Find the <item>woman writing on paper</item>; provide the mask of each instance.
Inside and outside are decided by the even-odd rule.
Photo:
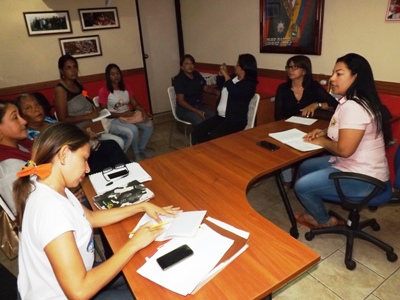
[[[337,194],[333,181],[328,178],[330,173],[343,171],[360,173],[372,176],[384,182],[389,181],[389,172],[385,152],[385,145],[390,139],[389,123],[382,117],[383,107],[376,89],[372,70],[367,60],[358,54],[351,53],[337,59],[331,78],[331,82],[334,93],[342,96],[338,101],[338,106],[331,120],[327,131],[319,129],[312,131],[304,137],[305,141],[321,146],[333,154],[332,156],[324,156],[311,159],[302,163],[299,169],[300,178],[295,185],[295,191],[298,198],[306,209],[305,213],[295,214],[298,222],[312,228],[317,227],[329,227],[337,225],[338,221],[335,217],[329,215],[323,204],[324,195]],[[372,188],[368,183],[351,181],[348,185],[342,184],[343,192],[350,197],[365,197]]]
[[[331,109],[335,109],[337,105],[336,99],[329,94],[317,81],[313,80],[312,73],[312,66],[311,61],[307,56],[301,55],[296,55],[288,59],[285,68],[287,72],[287,78],[286,82],[279,85],[276,92],[275,99],[275,119],[276,121],[289,118],[292,116],[296,116],[301,115],[305,117],[312,117],[316,109],[320,108],[326,110]],[[291,167],[281,170],[285,188],[288,189],[292,186],[292,169]]]
[[[151,229],[149,223],[142,226],[131,239],[108,260],[94,267],[94,251],[93,228],[107,226],[140,212],[145,212],[157,221],[161,222],[159,215],[173,216],[179,212],[178,208],[169,207],[161,208],[147,202],[135,205],[107,210],[91,211],[82,206],[68,189],[78,185],[90,170],[87,161],[90,155],[89,136],[83,131],[74,125],[66,123],[57,123],[46,128],[35,141],[32,151],[32,156],[26,167],[18,173],[19,179],[13,184],[14,198],[18,214],[17,218],[20,231],[18,290],[22,299],[53,299],[58,298],[81,299],[134,299],[121,277],[106,287],[137,252],[152,242],[162,231],[161,227]]]

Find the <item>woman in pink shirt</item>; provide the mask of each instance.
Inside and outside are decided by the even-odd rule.
[[[338,101],[338,105],[327,130],[316,129],[305,136],[305,140],[311,143],[320,145],[333,154],[332,156],[323,156],[305,161],[299,168],[299,178],[295,185],[295,191],[298,198],[306,209],[305,213],[296,214],[297,221],[312,228],[317,227],[329,227],[337,225],[338,221],[335,217],[329,215],[322,201],[325,196],[337,194],[333,181],[328,178],[331,173],[340,171],[345,172],[356,172],[374,177],[384,182],[389,181],[389,171],[385,153],[385,142],[391,140],[387,121],[382,116],[382,105],[375,86],[372,70],[367,60],[358,54],[351,53],[337,59],[332,75],[330,79],[334,93],[342,96]],[[348,196],[359,197],[366,196],[374,187],[367,183],[350,180],[342,185],[343,190]]]

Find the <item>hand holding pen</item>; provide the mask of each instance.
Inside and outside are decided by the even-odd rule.
[[[316,139],[327,135],[326,134],[327,129],[314,129],[314,130],[310,132],[303,137],[303,140],[306,142],[311,142]]]

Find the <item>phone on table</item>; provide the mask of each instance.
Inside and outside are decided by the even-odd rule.
[[[270,142],[263,140],[258,142],[257,141],[257,145],[258,145],[269,150],[270,151],[274,151],[280,149],[280,147]]]
[[[187,245],[185,244],[181,246],[158,258],[156,260],[160,267],[164,270],[170,267],[180,261],[194,254],[193,250]]]

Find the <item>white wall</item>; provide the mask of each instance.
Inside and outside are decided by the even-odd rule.
[[[135,4],[135,0],[112,0],[112,5],[118,8],[120,28],[103,30],[82,31],[77,8],[94,8],[105,7],[105,0],[24,0],[1,0],[0,21],[1,28],[0,65],[0,88],[8,87],[53,80],[59,78],[57,62],[61,52],[58,39],[72,37],[94,35],[99,35],[102,49],[103,56],[78,59],[81,75],[104,73],[106,65],[113,62],[117,64],[123,69],[130,69],[143,67]],[[52,11],[56,10],[69,11],[73,32],[68,34],[45,35],[29,37],[27,33],[23,12]]]
[[[355,52],[367,58],[373,69],[376,80],[395,82],[400,82],[400,61],[399,57],[400,41],[400,21],[386,22],[385,17],[388,0],[325,0],[322,48],[321,56],[310,55],[313,65],[313,73],[331,74],[334,63],[338,57],[350,52]],[[294,54],[282,54],[260,53],[259,6],[259,0],[181,0],[182,20],[185,45],[185,51],[193,55],[198,62],[218,64],[224,62],[232,65],[236,63],[238,54],[245,53],[251,53],[256,56],[259,68],[282,70],[287,59]]]

